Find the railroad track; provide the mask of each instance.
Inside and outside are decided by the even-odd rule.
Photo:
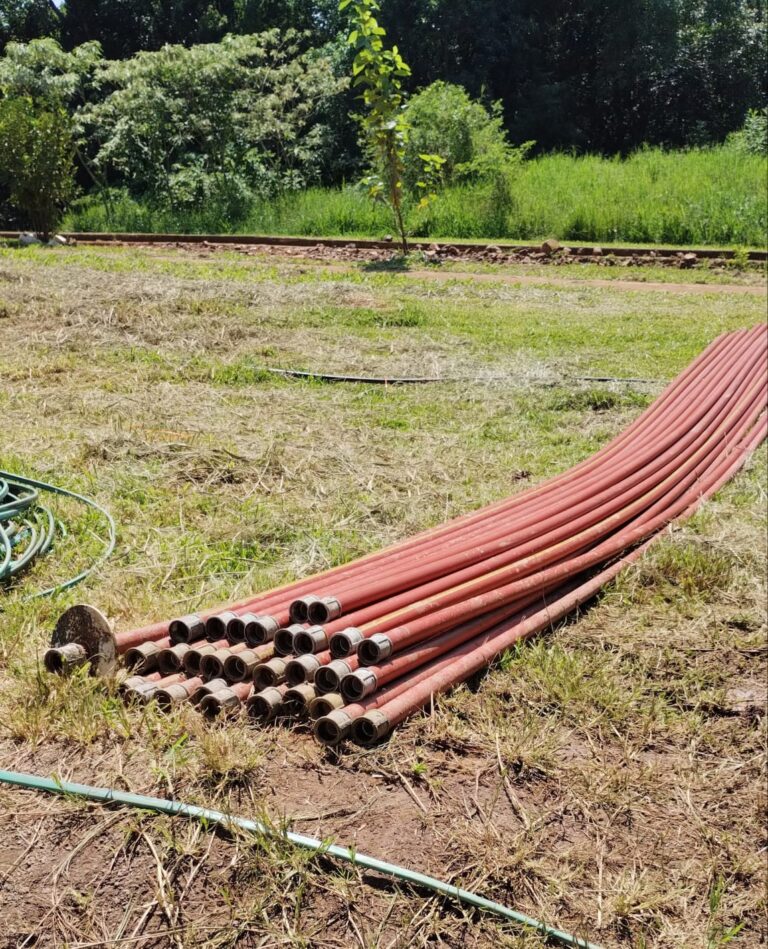
[[[595,243],[587,244],[580,243],[561,244],[555,249],[547,249],[546,244],[525,244],[493,242],[479,244],[462,241],[447,242],[421,240],[409,242],[413,250],[464,254],[472,252],[479,255],[499,252],[508,256],[553,256],[559,251],[570,249],[572,256],[583,259],[611,257],[653,257],[659,262],[679,259],[694,254],[696,259],[715,259],[730,260],[737,256],[745,257],[748,262],[758,263],[768,261],[768,252],[760,250],[748,251],[743,255],[733,249],[717,248],[621,247],[602,247]],[[161,245],[196,244],[212,246],[226,245],[298,248],[314,248],[374,250],[396,249],[397,245],[393,240],[342,238],[286,237],[263,235],[195,234],[162,234],[95,232],[66,232],[61,235],[71,241],[86,244],[114,243],[118,244]],[[19,231],[0,231],[0,239],[9,240],[18,238]]]

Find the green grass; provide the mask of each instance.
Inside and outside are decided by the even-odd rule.
[[[724,146],[671,152],[649,147],[625,159],[557,154],[526,161],[510,181],[509,206],[501,209],[495,189],[482,184],[448,187],[428,210],[407,209],[407,227],[415,238],[438,238],[535,240],[550,236],[574,243],[605,242],[719,246],[744,245],[765,247],[768,218],[765,159]],[[123,196],[116,199],[110,210],[90,196],[68,215],[64,225],[67,230],[99,231],[263,233],[316,236],[382,236],[392,231],[392,221],[383,207],[376,207],[358,190],[350,187],[339,189],[310,189],[269,201],[255,201],[239,220],[227,219],[216,206],[183,213],[156,209]]]
[[[535,483],[581,460],[618,432],[717,334],[764,319],[764,298],[744,294],[667,292],[434,281],[388,272],[333,272],[291,261],[216,254],[204,260],[168,248],[0,249],[0,398],[5,436],[0,464],[96,495],[120,525],[117,553],[86,585],[51,602],[27,601],[24,595],[71,572],[73,548],[62,545],[0,599],[0,758],[12,767],[214,806],[336,841],[444,877],[613,948],[702,945],[740,926],[743,946],[758,944],[765,914],[760,801],[765,799],[765,718],[758,694],[765,679],[765,450],[697,516],[674,532],[571,621],[507,654],[499,663],[401,727],[385,746],[326,754],[300,728],[257,729],[242,720],[211,726],[190,709],[125,708],[114,683],[78,674],[64,681],[41,671],[38,661],[59,611],[74,601],[94,602],[121,629],[231,598],[338,563]],[[142,936],[161,945],[178,925],[178,944],[215,949],[263,940],[291,946],[490,946],[543,949],[542,939],[404,887],[391,887],[275,842],[232,839],[177,821],[0,790],[5,929],[10,939],[96,945],[126,941],[158,900]],[[389,375],[434,374],[469,380],[419,388],[327,385],[264,374],[265,365]],[[579,382],[577,375],[626,375],[658,381],[634,385]],[[89,538],[97,524],[67,506],[73,540]],[[758,695],[745,713],[734,707],[733,691]]]

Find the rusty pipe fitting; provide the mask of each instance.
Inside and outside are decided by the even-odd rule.
[[[50,648],[44,656],[44,664],[49,671],[66,674],[79,666],[89,663],[91,674],[106,675],[114,672],[119,654],[118,638],[113,631],[109,622],[101,611],[87,604],[77,604],[65,610],[57,620],[51,639]]]
[[[43,659],[45,667],[49,672],[61,675],[65,675],[86,664],[90,660],[85,647],[78,643],[72,642],[59,647],[52,647],[46,650]]]
[[[169,623],[168,630],[168,634],[172,643],[190,643],[199,640],[204,639],[206,635],[205,626],[205,622],[196,614],[190,614],[188,615],[174,619]]]
[[[201,672],[201,662],[204,656],[211,654],[216,652],[219,646],[212,643],[206,643],[194,646],[183,656],[182,663],[183,668],[187,675],[191,677],[199,676]]]
[[[314,720],[327,716],[332,712],[342,708],[346,703],[343,697],[337,693],[326,693],[316,696],[309,704],[308,710],[310,718]]]
[[[291,602],[289,609],[289,615],[291,623],[298,624],[307,622],[309,617],[309,610],[313,604],[320,603],[320,598],[312,594],[309,594],[298,598]]]
[[[343,677],[340,684],[341,693],[348,703],[358,702],[375,692],[378,686],[377,674],[371,669],[364,667],[356,670]]]
[[[189,653],[192,647],[185,643],[180,643],[160,650],[157,656],[157,665],[160,672],[164,676],[173,674],[182,670],[184,657]]]
[[[294,635],[292,645],[294,655],[298,656],[303,655],[308,655],[320,652],[326,649],[328,645],[328,638],[323,626],[315,625],[305,629],[303,628]]]
[[[253,685],[256,690],[260,691],[268,687],[274,687],[281,684],[285,681],[287,662],[286,658],[275,657],[274,658],[258,665],[253,669],[252,676]]]
[[[355,653],[360,642],[363,642],[364,637],[361,631],[355,627],[349,627],[332,635],[329,644],[329,648],[331,653],[334,658],[345,658]]]
[[[209,681],[215,678],[226,678],[224,672],[224,664],[231,654],[230,649],[226,648],[219,648],[213,652],[202,656],[200,663],[200,676],[205,681]]]
[[[203,683],[190,695],[190,700],[192,705],[197,706],[201,703],[202,699],[209,695],[214,693],[221,689],[225,688],[229,685],[226,680],[222,678],[216,678]]]
[[[280,714],[283,703],[283,696],[286,690],[285,688],[268,687],[253,694],[246,702],[246,708],[250,718],[266,723],[272,720]]]
[[[275,617],[267,614],[254,615],[249,613],[239,618],[244,624],[244,639],[252,648],[272,642],[276,633],[281,625]]]
[[[327,596],[316,600],[308,606],[307,618],[310,623],[317,624],[324,624],[339,618],[342,614],[342,605],[338,598],[331,596]]]
[[[351,664],[343,659],[335,659],[317,669],[315,673],[313,682],[319,694],[325,694],[339,691],[341,679],[352,671]]]
[[[154,693],[154,697],[162,709],[168,710],[175,705],[180,704],[188,700],[193,693],[204,682],[198,677],[193,679],[188,679],[160,688]]]
[[[228,639],[228,629],[230,622],[238,619],[237,614],[232,611],[223,611],[207,618],[205,622],[205,635],[209,642],[215,642],[224,639]]]
[[[321,668],[321,664],[315,655],[300,655],[288,661],[286,665],[285,676],[286,681],[289,686],[295,686],[304,682],[313,682],[317,671]]]
[[[361,665],[372,665],[377,664],[390,657],[393,651],[393,646],[389,636],[379,633],[361,641],[357,647],[357,653],[358,659]]]
[[[158,641],[148,641],[127,649],[124,655],[124,662],[126,667],[134,671],[137,676],[157,670],[157,658],[162,649],[170,647],[170,640],[166,638]]]
[[[377,709],[365,713],[353,722],[351,728],[351,738],[356,743],[368,747],[373,745],[390,732],[392,727],[386,714]]]
[[[351,729],[355,720],[340,708],[316,720],[313,726],[313,732],[318,741],[327,746],[337,745],[350,735]]]
[[[303,717],[307,715],[309,703],[316,697],[316,691],[313,685],[308,683],[304,683],[287,689],[283,697],[283,705],[287,714],[294,717]]]
[[[303,626],[299,624],[293,624],[286,627],[281,628],[275,633],[273,642],[275,654],[279,656],[289,656],[293,654],[293,645],[295,636],[304,630]]]

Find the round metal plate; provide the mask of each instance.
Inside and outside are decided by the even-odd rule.
[[[91,671],[98,675],[106,675],[114,670],[117,660],[117,652],[115,638],[108,621],[102,612],[93,606],[82,604],[71,607],[60,616],[56,624],[50,646],[60,646],[73,642],[80,643],[85,649],[91,662]]]

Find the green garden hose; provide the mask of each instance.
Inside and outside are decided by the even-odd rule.
[[[37,558],[49,552],[58,530],[63,537],[66,533],[64,525],[56,521],[51,510],[40,502],[42,492],[74,499],[93,509],[106,519],[108,531],[102,552],[90,566],[64,582],[53,586],[34,595],[38,597],[50,596],[75,586],[87,577],[110,556],[114,549],[116,540],[115,523],[109,512],[92,499],[55,485],[0,470],[0,583],[13,578]]]
[[[38,791],[63,794],[104,803],[113,803],[149,811],[199,820],[206,826],[219,826],[225,829],[236,828],[257,835],[279,837],[293,844],[432,891],[536,931],[549,940],[580,949],[600,949],[595,944],[553,927],[487,898],[459,888],[431,876],[307,836],[288,831],[277,831],[258,821],[226,814],[220,811],[176,801],[47,778],[31,774],[0,770],[0,783]]]

